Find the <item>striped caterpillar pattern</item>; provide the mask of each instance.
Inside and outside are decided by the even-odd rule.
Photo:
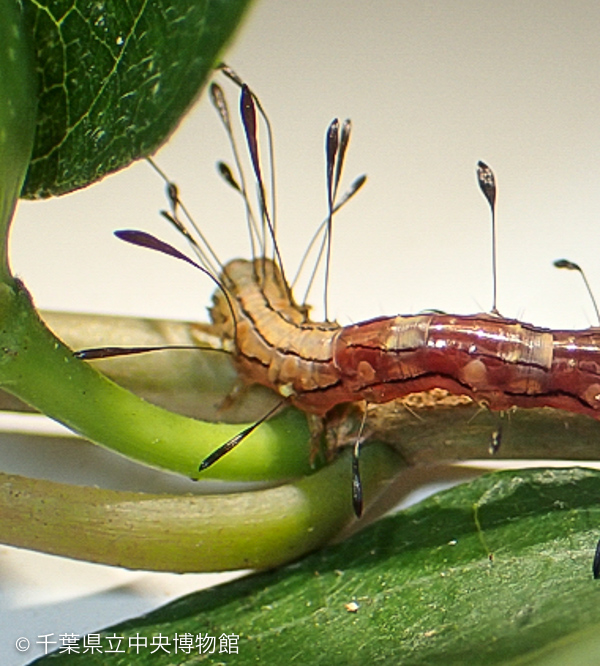
[[[440,388],[470,397],[494,410],[505,410],[511,407],[552,407],[597,417],[600,413],[600,329],[592,328],[581,331],[554,331],[489,314],[467,316],[434,314],[381,317],[343,327],[333,323],[310,322],[305,311],[290,300],[276,263],[261,259],[254,262],[235,260],[226,266],[227,282],[231,284],[237,332],[234,340],[231,312],[221,293],[216,294],[211,317],[231,344],[238,372],[246,381],[269,386],[302,410],[323,416],[337,404],[360,401],[384,403],[411,393]]]

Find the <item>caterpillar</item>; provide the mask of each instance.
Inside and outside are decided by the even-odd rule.
[[[464,395],[493,410],[547,406],[599,418],[600,412],[600,327],[577,331],[545,329],[500,316],[496,308],[494,270],[494,300],[491,312],[465,316],[433,312],[414,315],[381,316],[346,326],[328,320],[325,290],[325,322],[311,321],[308,306],[296,302],[285,274],[266,198],[256,134],[256,107],[271,128],[257,97],[228,66],[221,66],[222,71],[241,88],[240,110],[257,191],[260,225],[252,211],[231,127],[230,114],[221,87],[211,84],[211,97],[230,138],[239,175],[237,180],[225,164],[219,163],[219,171],[227,183],[242,195],[248,218],[253,260],[236,259],[222,266],[209,246],[207,253],[179,217],[182,209],[204,243],[204,238],[180,202],[176,187],[166,178],[171,211],[162,213],[191,244],[198,258],[198,263],[168,244],[142,231],[122,230],[115,233],[123,240],[162,252],[188,262],[211,276],[219,287],[214,296],[210,316],[244,383],[268,386],[281,396],[281,402],[252,427],[257,427],[281,405],[291,403],[303,411],[323,417],[340,403],[385,403],[411,394],[441,388],[457,395]],[[366,177],[357,178],[347,192],[338,199],[338,191],[351,125],[334,120],[326,132],[328,215],[322,226],[327,232],[318,256],[330,251],[333,214],[360,189]],[[495,177],[489,166],[478,163],[479,184],[489,204],[495,225]],[[362,494],[358,463],[362,426],[353,449],[353,505],[358,516],[362,511]],[[77,352],[86,359],[149,351],[154,348],[104,349]],[[238,444],[250,429],[216,449],[199,467],[205,469]],[[269,241],[272,246],[272,259],[268,255]]]
[[[381,317],[342,327],[334,323],[311,322],[301,309],[288,302],[280,272],[273,262],[266,263],[267,282],[256,280],[257,266],[251,262],[237,260],[227,265],[226,271],[234,286],[232,292],[237,332],[232,327],[231,314],[221,294],[216,294],[211,317],[226,339],[231,340],[236,367],[244,380],[272,388],[302,410],[323,416],[338,404],[353,402],[383,403],[417,392],[440,388],[455,394],[466,395],[494,410],[505,410],[511,407],[552,407],[596,417],[600,414],[600,329],[592,328],[581,331],[554,331],[486,313],[467,316],[435,314]]]

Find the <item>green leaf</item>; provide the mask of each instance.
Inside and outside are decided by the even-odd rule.
[[[62,194],[87,185],[141,157],[149,156],[162,144],[194,101],[249,4],[248,0],[96,0],[26,0],[31,14],[41,88],[39,106],[39,119],[33,157],[22,196],[33,198]]]
[[[101,636],[148,637],[200,632],[217,637],[217,652],[207,656],[208,663],[241,664],[259,663],[346,664],[400,663],[404,665],[544,663],[557,645],[568,654],[577,654],[578,639],[588,646],[600,626],[599,581],[593,580],[591,565],[600,530],[600,472],[575,468],[496,473],[440,494],[393,517],[381,521],[352,539],[276,571],[259,574],[184,598],[146,616],[110,628]],[[54,663],[151,664],[197,663],[199,655],[152,653],[150,647],[122,655],[53,655],[45,659]],[[239,654],[218,654],[218,637],[222,634],[239,634]]]

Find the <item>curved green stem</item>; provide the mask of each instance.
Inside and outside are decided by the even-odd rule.
[[[82,487],[0,474],[0,540],[7,544],[126,568],[181,572],[218,571],[246,568],[269,568],[293,560],[329,541],[353,518],[350,496],[350,452],[344,452],[333,464],[295,483],[261,491],[217,496],[189,496],[157,495]],[[383,445],[367,447],[362,458],[362,478],[367,503],[372,501],[403,464],[398,456]]]
[[[271,481],[297,477],[312,472],[309,460],[309,431],[305,416],[290,408],[260,427],[232,452],[200,475],[197,466],[214,449],[240,432],[241,425],[206,423],[180,416],[150,404],[118,386],[95,370],[90,364],[75,359],[69,349],[53,336],[36,314],[26,291],[18,281],[0,285],[0,386],[89,439],[146,464],[170,470],[192,478],[211,478],[247,481]]]

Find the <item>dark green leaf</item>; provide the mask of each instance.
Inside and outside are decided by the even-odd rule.
[[[23,193],[25,197],[34,198],[60,194],[82,187],[153,152],[167,138],[199,93],[226,42],[243,16],[248,0],[59,0],[27,0],[31,12],[41,89],[37,133],[32,161]]]
[[[208,634],[217,637],[217,653],[206,656],[208,663],[241,664],[404,664],[511,664],[522,659],[541,665],[557,644],[577,651],[579,638],[587,645],[600,626],[600,581],[592,579],[592,560],[600,532],[600,472],[574,468],[496,473],[441,494],[391,518],[379,522],[352,539],[276,571],[264,573],[183,598],[151,614],[111,628],[105,635],[148,637],[160,635],[172,638],[175,633]],[[136,657],[131,650],[119,659],[108,655],[67,655],[65,664],[177,664],[196,663],[205,656],[153,652],[149,646]],[[222,634],[239,634],[239,654],[218,653],[218,637]],[[62,664],[60,654],[46,660]]]

